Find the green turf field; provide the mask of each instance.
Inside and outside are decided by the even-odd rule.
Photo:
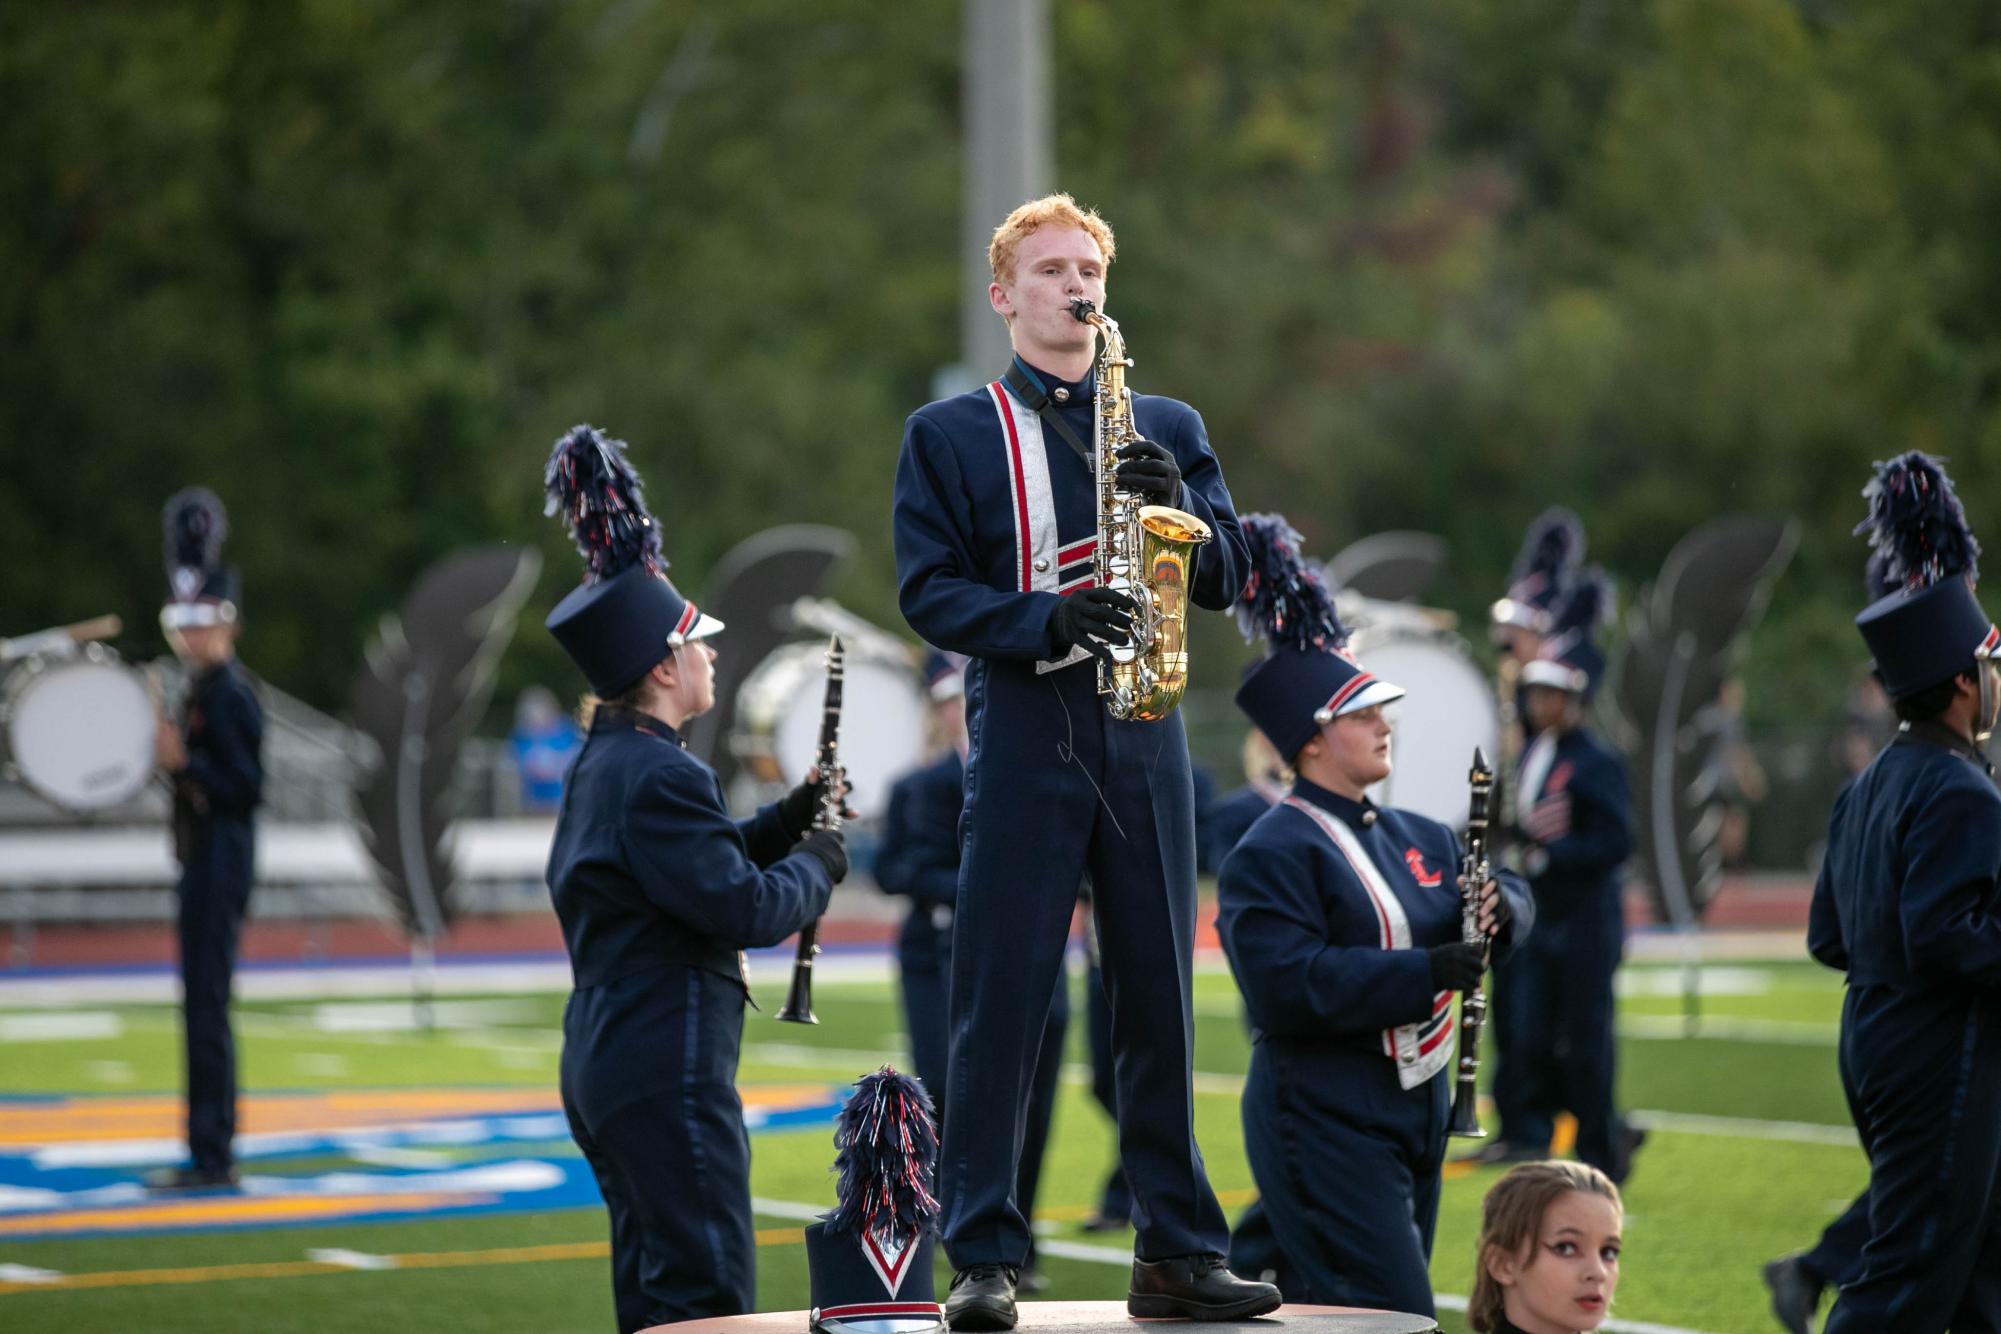
[[[1840,980],[1808,964],[1711,966],[1692,1037],[1676,968],[1632,967],[1622,976],[1621,1105],[1647,1115],[1653,1128],[1628,1189],[1626,1268],[1615,1317],[1717,1333],[1773,1329],[1756,1271],[1762,1259],[1806,1245],[1865,1180],[1863,1157],[1846,1136],[1833,1044]],[[78,1334],[101,1330],[456,1329],[495,1331],[611,1330],[602,1210],[584,1206],[525,1213],[18,1241],[0,1232],[0,1331]],[[240,1004],[240,1056],[246,1092],[289,1090],[544,1090],[554,1088],[561,996],[453,998],[431,1034],[399,1029],[395,1005],[303,1001]],[[70,1011],[0,1009],[0,1092],[23,1106],[23,1095],[173,1093],[178,1084],[177,1017],[169,1006],[79,1005]],[[1048,1299],[1120,1298],[1130,1234],[1085,1235],[1076,1224],[1091,1206],[1109,1156],[1111,1132],[1074,1065],[1066,1081],[1041,1197]],[[900,1047],[898,1010],[888,984],[820,985],[817,1029],[749,1017],[741,1082],[745,1090],[837,1086]],[[757,1133],[753,1192],[772,1212],[760,1214],[760,1307],[787,1310],[807,1303],[797,1211],[829,1204],[829,1126]],[[1249,1055],[1228,974],[1207,972],[1198,980],[1199,1133],[1213,1180],[1233,1215],[1250,1196],[1234,1091]],[[1488,1169],[1448,1179],[1433,1268],[1440,1294],[1466,1294],[1479,1195],[1496,1174]],[[528,1154],[573,1155],[564,1139],[434,1146],[421,1150],[424,1162],[472,1166]],[[338,1150],[254,1162],[253,1173],[314,1173],[350,1167]],[[392,1268],[336,1268],[307,1254],[328,1249],[392,1258],[353,1262]],[[0,1186],[0,1228],[19,1208]],[[1082,1061],[1082,1033],[1073,1027],[1072,1061]],[[1448,1308],[1444,1328],[1464,1329]]]

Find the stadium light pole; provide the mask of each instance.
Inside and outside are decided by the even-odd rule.
[[[991,309],[984,293],[990,279],[986,253],[994,227],[1016,205],[1050,191],[1053,181],[1053,119],[1050,70],[1050,26],[1047,0],[963,0],[962,94],[963,130],[961,355],[958,364],[941,368],[935,389],[939,397],[969,389],[999,373],[1010,355],[1005,327]]]

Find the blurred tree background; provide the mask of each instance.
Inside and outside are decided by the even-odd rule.
[[[160,502],[196,480],[223,494],[247,588],[245,658],[271,682],[338,713],[372,627],[431,559],[467,542],[532,542],[549,556],[531,628],[576,569],[539,495],[547,446],[582,419],[631,440],[685,588],[747,532],[788,519],[851,527],[862,549],[835,592],[859,612],[899,630],[888,544],[889,484],[903,420],[956,352],[960,15],[957,2],[548,0],[437,6],[370,0],[234,3],[13,5],[0,14],[0,449],[0,634],[118,610],[132,655],[157,653]],[[1056,1],[1052,7],[1060,182],[1120,230],[1112,298],[1139,362],[1134,382],[1202,408],[1241,510],[1284,508],[1319,554],[1384,527],[1440,532],[1454,559],[1436,600],[1472,617],[1496,594],[1527,519],[1551,502],[1574,506],[1628,597],[1687,529],[1725,510],[1797,514],[1802,540],[1745,669],[1753,723],[1833,721],[1863,650],[1847,621],[1861,602],[1860,490],[1871,461],[1914,446],[1947,455],[1976,523],[2001,534],[2001,2],[1813,0]],[[552,641],[529,627],[509,651],[498,700],[531,681],[574,684]],[[1232,632],[1208,617],[1212,686],[1231,680]]]

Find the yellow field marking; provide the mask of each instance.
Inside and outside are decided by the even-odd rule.
[[[300,1222],[367,1212],[417,1212],[471,1204],[493,1203],[495,1197],[436,1192],[422,1193],[265,1198],[226,1197],[120,1208],[62,1211],[0,1218],[0,1236],[52,1233],[72,1233],[130,1226]]]
[[[320,1261],[303,1260],[67,1274],[42,1282],[0,1281],[0,1295],[69,1290],[193,1284],[238,1280],[385,1272]],[[608,1242],[592,1241],[470,1251],[409,1253],[382,1257],[395,1269],[442,1269],[606,1258],[609,1254]],[[802,1228],[759,1229],[754,1235],[758,1247],[801,1244]]]

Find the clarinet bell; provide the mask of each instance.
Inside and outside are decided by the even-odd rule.
[[[1459,1096],[1455,1098],[1447,1135],[1458,1138],[1478,1139],[1487,1138],[1487,1133],[1478,1120],[1476,1097]]]
[[[796,968],[785,1005],[774,1015],[777,1020],[808,1025],[816,1025],[818,1021],[812,1010],[810,964],[805,968]]]

